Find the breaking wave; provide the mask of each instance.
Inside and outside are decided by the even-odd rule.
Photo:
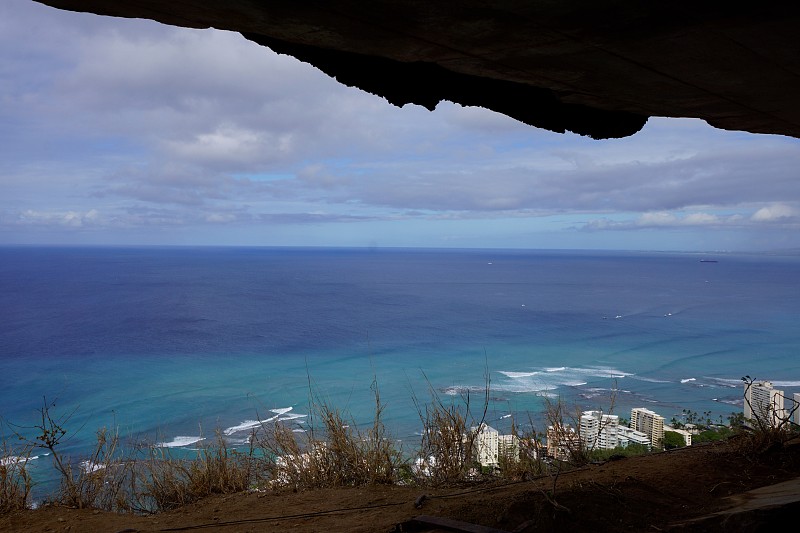
[[[262,427],[265,423],[293,420],[303,421],[297,419],[308,417],[306,414],[292,413],[293,407],[286,407],[273,409],[269,411],[276,414],[269,418],[262,420],[246,420],[237,425],[226,428],[223,432],[227,436],[246,431],[250,431]]]
[[[549,367],[530,371],[498,371],[505,379],[496,384],[494,389],[503,391],[521,393],[549,393],[561,387],[579,387],[585,385],[591,380],[606,378],[614,379],[628,377],[634,374],[613,368],[605,367]]]

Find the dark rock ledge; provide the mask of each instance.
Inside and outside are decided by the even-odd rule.
[[[719,128],[800,137],[800,3],[760,4],[676,1],[672,2],[501,0],[495,2],[398,0],[257,1],[253,0],[36,0],[58,8],[124,17],[148,18],[168,24],[196,28],[213,27],[240,32],[249,39],[312,64],[344,83],[380,95],[396,105],[415,103],[432,109],[441,99],[496,110],[528,124],[558,132],[570,131],[596,138],[623,137],[637,132],[650,116],[698,117]]]

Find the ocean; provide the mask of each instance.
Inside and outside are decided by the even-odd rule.
[[[301,428],[309,424],[310,402],[324,402],[347,413],[353,424],[370,424],[374,408],[374,383],[380,393],[388,431],[408,450],[418,444],[421,424],[415,401],[426,403],[434,393],[445,401],[481,401],[487,382],[490,389],[487,421],[502,431],[514,420],[542,428],[545,403],[557,399],[577,408],[610,410],[627,418],[632,407],[648,407],[670,420],[688,409],[717,420],[742,410],[742,376],[769,379],[787,392],[800,392],[800,255],[761,254],[484,250],[120,247],[4,247],[0,249],[0,417],[7,442],[15,442],[15,433],[31,436],[45,398],[70,432],[62,451],[75,459],[88,452],[99,427],[115,428],[126,441],[188,449],[220,430],[234,446],[243,444],[258,420],[285,419]],[[42,455],[31,463],[43,478],[51,463]]]

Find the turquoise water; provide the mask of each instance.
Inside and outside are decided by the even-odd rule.
[[[45,396],[56,403],[55,414],[72,414],[67,427],[74,434],[63,450],[75,458],[86,453],[98,427],[116,427],[125,440],[186,448],[220,429],[233,444],[243,443],[257,420],[278,417],[307,427],[311,395],[350,413],[355,424],[369,424],[373,410],[372,381],[378,382],[389,430],[408,447],[416,445],[421,426],[413,399],[428,400],[431,389],[447,400],[460,401],[468,391],[479,402],[488,375],[490,383],[489,422],[502,429],[513,419],[540,424],[545,399],[558,397],[581,408],[608,408],[612,389],[617,389],[615,410],[624,417],[631,407],[647,406],[669,419],[684,410],[711,411],[713,419],[741,409],[741,375],[770,379],[788,391],[800,391],[800,327],[800,256],[774,256],[471,250],[450,251],[192,248],[1,248],[0,253],[0,410],[7,435],[15,430],[27,435]],[[43,473],[50,463],[42,456],[33,463]]]

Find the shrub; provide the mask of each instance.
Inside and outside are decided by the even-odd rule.
[[[312,416],[309,431],[299,431],[278,421],[268,428],[265,435],[257,437],[257,446],[261,448],[268,460],[267,468],[273,487],[287,487],[297,490],[317,488],[395,483],[399,478],[401,467],[403,463],[400,452],[386,432],[382,417],[384,407],[381,403],[377,384],[373,381],[372,388],[375,399],[374,417],[371,425],[365,432],[358,429],[354,421],[348,421],[345,415],[317,397],[312,404]],[[314,425],[317,420],[321,421],[322,427],[316,429]]]
[[[676,448],[685,447],[685,441],[682,435],[676,432],[670,431],[665,431],[664,434],[663,442],[662,442],[664,449],[672,449]]]
[[[740,432],[741,428],[732,429],[724,426],[718,426],[707,429],[692,437],[693,444],[697,444],[709,442],[715,442],[721,440],[726,439],[735,434],[736,430]]]
[[[547,473],[548,466],[544,459],[544,450],[540,443],[532,422],[529,420],[531,429],[526,432],[519,433],[516,424],[512,424],[511,434],[515,437],[517,449],[508,453],[501,453],[499,459],[499,473],[502,478],[514,481],[527,479]]]
[[[122,459],[118,449],[119,439],[117,432],[103,428],[97,431],[95,447],[90,455],[82,461],[72,461],[61,453],[61,444],[68,434],[66,427],[74,411],[66,416],[56,416],[52,410],[55,406],[55,402],[47,402],[46,397],[39,411],[40,423],[30,428],[36,431],[37,435],[31,439],[18,435],[30,451],[38,448],[47,450],[50,454],[59,477],[59,490],[52,497],[55,502],[71,507],[82,508],[94,508],[117,511],[129,510],[129,500],[125,487],[130,471],[130,463]]]
[[[562,400],[558,398],[555,402],[545,397],[545,415],[548,426],[548,443],[553,440],[559,443],[553,447],[557,450],[554,458],[558,460],[559,468],[563,467],[565,462],[570,466],[583,466],[592,460],[591,453],[592,449],[582,440],[580,432],[580,416],[581,410],[576,406],[573,412],[568,412]]]
[[[25,448],[22,452],[17,454],[4,441],[0,456],[0,515],[15,510],[27,508],[32,484],[31,478],[27,470],[27,463],[31,456],[29,448]]]
[[[254,457],[252,446],[249,453],[243,453],[230,448],[221,434],[217,432],[216,437],[211,443],[201,446],[195,458],[175,457],[170,449],[153,446],[148,447],[146,457],[136,461],[130,493],[136,512],[155,512],[174,509],[213,494],[227,494],[245,491],[257,480],[259,473],[259,461]]]
[[[591,452],[590,455],[591,460],[595,462],[612,460],[649,454],[650,450],[648,446],[639,444],[630,444],[625,447],[617,447],[613,449],[596,449]]]
[[[780,410],[774,405],[751,405],[749,398],[749,390],[756,383],[756,379],[746,376],[741,378],[745,385],[744,400],[754,414],[752,419],[745,421],[752,427],[742,432],[743,438],[737,440],[740,450],[747,455],[756,458],[761,455],[783,447],[788,440],[795,436],[796,428],[792,421],[795,412],[800,406],[789,399],[791,408],[787,410]]]
[[[475,441],[479,432],[472,428],[481,428],[485,421],[490,395],[490,383],[487,369],[485,376],[486,383],[482,391],[480,411],[473,411],[471,393],[469,389],[465,390],[461,396],[460,405],[455,402],[445,405],[437,391],[429,384],[430,401],[423,406],[415,396],[414,401],[423,427],[421,442],[417,454],[414,471],[416,481],[421,484],[439,485],[452,483],[469,479],[480,470],[475,459]]]

